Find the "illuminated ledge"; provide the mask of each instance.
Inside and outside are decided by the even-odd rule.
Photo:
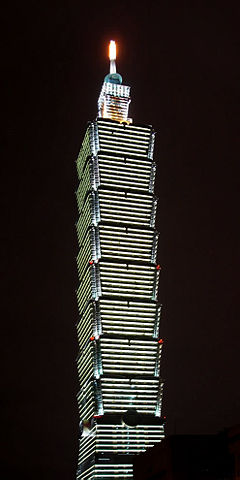
[[[114,124],[120,127],[118,128],[129,129],[134,129],[134,127],[135,127],[140,130],[148,132],[150,129],[151,131],[153,130],[152,125],[148,125],[134,122],[130,125],[117,121],[109,119],[101,118],[103,117],[98,117],[97,120],[97,124],[100,125],[105,125],[107,126],[113,124]]]

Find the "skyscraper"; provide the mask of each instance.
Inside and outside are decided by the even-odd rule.
[[[158,234],[155,229],[155,221],[157,202],[154,193],[155,164],[153,160],[154,132],[151,126],[134,123],[127,117],[130,100],[130,87],[122,84],[122,76],[116,72],[116,59],[115,42],[110,41],[110,73],[105,77],[98,103],[98,116],[95,121],[89,122],[77,161],[79,184],[77,195],[79,218],[77,225],[79,252],[77,259],[79,282],[77,293],[79,320],[77,327],[79,342],[79,355],[77,360],[80,388],[78,397],[80,421],[79,457],[77,479],[132,479],[132,457],[161,440],[165,436],[161,414],[162,382],[160,375],[160,362],[162,341],[159,337],[160,306],[157,299],[160,268],[156,261]]]

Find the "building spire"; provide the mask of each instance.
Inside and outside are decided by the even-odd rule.
[[[117,74],[116,65],[116,42],[113,40],[112,39],[109,43],[109,54],[110,66],[109,73],[105,76],[105,80],[104,81],[108,83],[118,84],[122,84],[122,77],[118,72]]]
[[[109,50],[110,68],[110,74],[116,73],[116,42],[113,40],[111,40],[109,44]]]

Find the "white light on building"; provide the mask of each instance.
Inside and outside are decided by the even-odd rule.
[[[155,227],[157,201],[154,195],[154,183],[156,167],[153,158],[154,132],[151,126],[134,124],[128,117],[130,98],[130,87],[122,85],[122,77],[116,71],[116,44],[110,41],[110,72],[105,78],[98,102],[98,118],[89,123],[77,161],[79,184],[77,195],[79,219],[76,225],[79,245],[77,261],[79,280],[77,295],[79,318],[77,328],[79,343],[79,355],[77,361],[80,386],[78,397],[80,420],[80,439],[77,478],[82,480],[99,479],[133,479],[132,458],[161,440],[165,436],[161,414],[162,392],[163,383],[160,376],[160,365],[162,342],[159,338],[159,325],[161,308],[157,300],[160,269],[156,262],[158,234]]]

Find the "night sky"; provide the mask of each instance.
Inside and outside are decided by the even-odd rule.
[[[130,115],[136,123],[152,124],[157,133],[155,156],[158,166],[156,192],[159,197],[157,224],[160,233],[159,261],[161,265],[160,300],[164,305],[160,333],[164,340],[162,375],[165,380],[163,414],[167,416],[166,434],[215,433],[240,422],[239,349],[239,145],[237,137],[237,119],[239,72],[237,49],[239,13],[230,2],[210,8],[200,6],[175,8],[166,6],[166,2],[148,1],[142,7],[139,2],[70,2],[21,2],[9,4],[4,13],[4,42],[6,47],[1,59],[3,86],[2,113],[4,128],[1,170],[3,205],[1,216],[2,236],[2,332],[5,370],[1,381],[3,412],[2,479],[73,480],[77,461],[78,418],[76,396],[78,386],[75,359],[78,353],[75,325],[78,316],[75,293],[78,283],[75,261],[77,250],[75,227],[77,216],[75,193],[77,182],[75,163],[88,120],[95,119],[97,100],[104,77],[108,70],[107,46],[110,39],[115,39],[119,45],[118,70],[123,75],[123,83],[132,86]]]

